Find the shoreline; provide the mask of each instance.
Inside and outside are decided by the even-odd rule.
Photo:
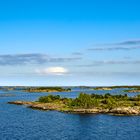
[[[65,104],[51,103],[45,103],[35,102],[19,101],[15,101],[11,102],[8,102],[8,104],[23,105],[24,105],[28,107],[33,109],[37,109],[47,111],[57,111],[66,113],[81,114],[107,114],[112,115],[127,116],[131,116],[136,115],[140,116],[140,106],[128,107],[118,107],[110,109],[105,109],[100,107],[88,108],[89,109],[83,108],[69,108],[64,105]]]

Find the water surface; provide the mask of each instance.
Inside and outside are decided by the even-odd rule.
[[[123,117],[119,116],[104,115],[100,114],[96,115],[90,114],[86,115],[76,114],[71,114],[63,113],[55,111],[45,111],[35,110],[22,106],[7,104],[8,101],[23,100],[28,100],[30,101],[37,100],[39,96],[46,95],[49,93],[28,93],[20,91],[0,91],[0,94],[13,94],[16,96],[6,97],[0,97],[0,140],[113,140],[140,140],[140,116],[127,116]],[[64,97],[68,97],[73,98],[77,96],[82,89],[75,89],[71,92],[55,93],[52,94],[59,94]],[[111,91],[99,91],[83,90],[90,94],[94,92],[99,94],[103,94],[109,92],[113,94],[120,94],[118,93],[124,94],[122,89],[115,89]],[[134,93],[129,93],[130,97]]]

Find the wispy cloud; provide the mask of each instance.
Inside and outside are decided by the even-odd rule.
[[[77,75],[83,76],[83,75],[92,77],[90,76],[98,76],[96,77],[100,76],[104,76],[103,77],[110,75],[129,75],[127,76],[131,75],[135,75],[140,76],[140,72],[135,72],[131,71],[133,72],[123,71],[118,72],[114,71],[110,72],[111,71],[101,71],[103,72],[95,71],[85,71],[81,72],[82,71],[78,72],[73,72],[73,76],[74,75],[78,76]]]
[[[123,64],[140,64],[140,60],[130,61],[121,60],[119,61],[112,60],[109,60],[105,61],[95,61],[90,64],[82,65],[78,65],[78,67],[91,67],[96,66],[109,65],[121,64],[125,65]]]
[[[127,46],[131,45],[129,46],[134,45],[140,45],[140,40],[129,40],[120,42],[111,43],[107,43],[97,44],[97,46],[111,46],[109,45],[113,46],[111,45],[123,46],[127,45]]]
[[[90,51],[114,51],[121,50],[126,51],[133,50],[140,49],[140,46],[132,46],[134,47],[130,46],[126,47],[122,46],[118,46],[116,47],[96,47],[88,49]]]
[[[125,41],[118,43],[114,43],[114,45],[140,45],[140,40],[131,40],[129,41]]]
[[[125,41],[113,43],[99,44],[94,45],[97,47],[90,48],[87,50],[92,51],[115,51],[119,50],[126,51],[138,49],[140,49],[140,46],[137,45],[140,45],[140,40],[127,40],[129,41]]]
[[[127,59],[131,59],[133,58],[129,56],[125,56],[124,59],[129,60]]]
[[[72,55],[79,56],[83,55],[83,53],[79,52],[73,52]]]
[[[11,54],[6,54],[8,55],[0,55],[0,65],[20,65],[35,64],[42,64],[50,62],[65,62],[74,61],[82,59],[81,57],[69,57],[65,58],[61,57],[63,58],[59,57],[50,57],[49,55],[45,54],[13,54],[15,55]]]

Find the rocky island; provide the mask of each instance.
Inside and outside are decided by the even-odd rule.
[[[55,87],[29,87],[23,90],[26,92],[68,92],[72,90],[69,88]]]
[[[38,87],[32,86],[2,86],[1,85],[0,90],[7,91],[14,91],[15,90],[27,92],[67,92],[71,91],[71,88],[61,87],[56,86],[58,87],[40,87],[36,86]]]
[[[128,91],[129,92],[130,91],[131,92],[131,91],[134,91],[134,92],[136,91],[137,92],[137,91],[140,91],[140,86],[104,86],[104,87],[95,87],[95,88],[92,88],[93,90],[113,90],[113,89],[120,89],[120,88],[123,88],[128,90],[123,90],[127,92]],[[134,91],[134,90],[136,90]]]
[[[62,98],[58,95],[52,95],[44,96],[39,98],[38,101],[31,102],[23,101],[19,101],[9,102],[9,104],[24,105],[31,108],[45,110],[55,110],[63,112],[72,113],[91,113],[96,114],[101,113],[105,114],[122,115],[140,115],[140,95],[138,95],[134,97],[128,97],[127,94],[123,95],[118,95],[104,94],[106,95],[91,94],[91,95],[83,93],[79,93],[81,94],[76,98],[75,99],[69,98]]]
[[[134,87],[136,88],[132,88],[130,89],[124,90],[124,92],[135,93],[139,93],[140,91],[140,87]]]
[[[91,89],[95,90],[112,90],[112,88],[110,87],[96,87]]]

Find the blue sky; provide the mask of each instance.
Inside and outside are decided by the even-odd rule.
[[[139,9],[140,1],[138,0],[119,0],[115,1],[109,0],[36,0],[3,0],[5,1],[0,0],[0,85],[40,85],[44,86],[69,85],[90,85],[94,86],[103,85],[136,85],[140,84],[140,56],[139,58],[140,50],[140,7]]]

